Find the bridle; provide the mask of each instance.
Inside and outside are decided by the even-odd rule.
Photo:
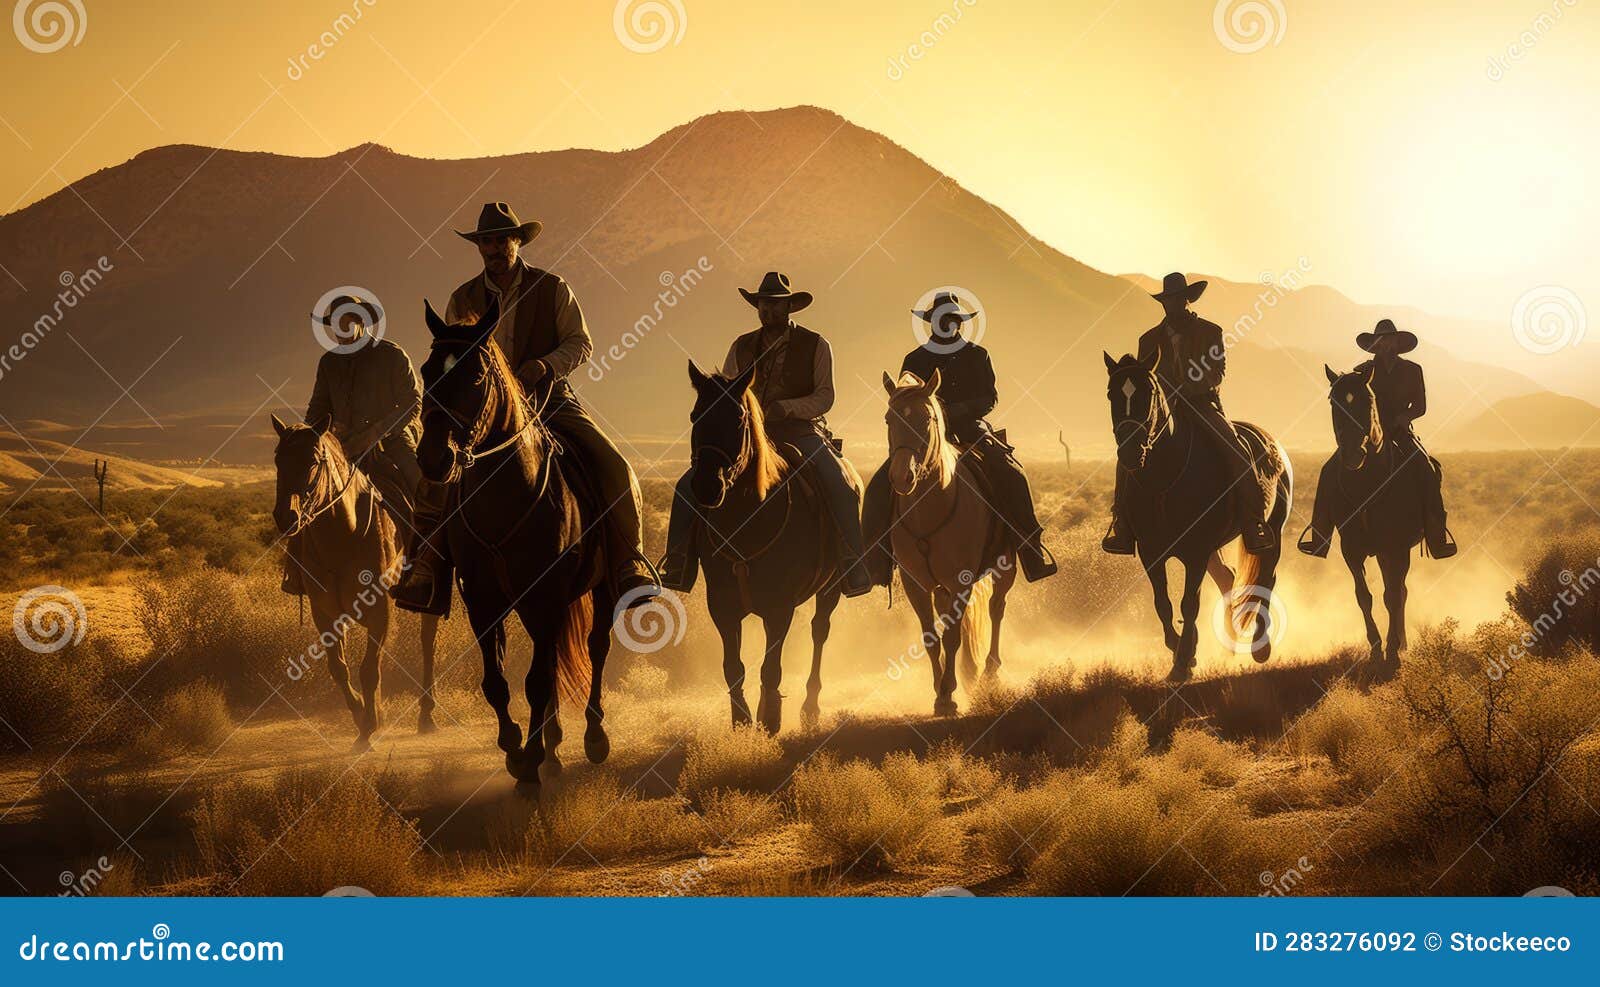
[[[894,446],[890,451],[890,460],[899,451],[909,452],[913,461],[910,492],[914,492],[924,479],[939,468],[939,437],[936,433],[939,426],[939,417],[931,413],[921,435],[922,445],[920,449],[915,446],[903,443]],[[909,431],[909,423],[903,416],[899,416],[901,422],[907,425]],[[895,413],[891,404],[891,414]]]
[[[1386,444],[1386,440],[1381,424],[1378,419],[1376,401],[1369,400],[1367,404],[1368,410],[1368,422],[1360,443],[1361,459],[1354,466],[1345,464],[1343,454],[1339,457],[1345,470],[1349,472],[1358,472],[1365,468],[1370,459],[1382,453]],[[1349,420],[1344,427],[1346,431],[1359,425],[1354,416],[1345,411],[1346,416]],[[1330,402],[1338,408],[1337,389],[1330,397]],[[1336,424],[1335,429],[1336,444],[1340,437],[1340,429]],[[1353,397],[1351,392],[1345,391],[1347,399]],[[1339,451],[1343,452],[1342,445]]]
[[[1170,430],[1173,419],[1170,405],[1155,373],[1148,372],[1152,398],[1143,421],[1124,417],[1114,424],[1113,431],[1119,450],[1131,439],[1130,429],[1143,427],[1146,432],[1139,451],[1139,465],[1135,469],[1142,469],[1160,436]],[[1125,391],[1127,399],[1131,401],[1131,391]],[[1111,398],[1114,407],[1116,397]],[[1125,382],[1129,379],[1123,376]]]
[[[690,469],[697,469],[705,456],[724,461],[728,466],[717,468],[717,476],[724,495],[745,472],[754,456],[755,440],[748,412],[740,401],[728,394],[728,400],[737,402],[741,440],[740,448],[736,456],[719,446],[712,444],[699,445],[691,450]]]
[[[349,472],[339,490],[324,503],[313,510],[303,510],[297,513],[295,524],[281,537],[288,538],[298,535],[314,521],[343,501],[344,496],[354,482],[359,469],[352,461],[349,465]],[[327,452],[321,451],[319,437],[319,449],[313,461],[306,486],[299,494],[302,505],[311,504],[323,475],[332,471]]]
[[[486,413],[489,403],[487,395],[474,416],[474,423],[465,443],[455,442],[455,425],[459,425],[459,419],[430,393],[425,392],[423,400],[426,409],[441,413],[451,421],[448,436],[454,442],[446,483],[459,481],[465,472],[487,458],[519,445],[532,429],[545,430],[541,418],[541,407],[536,407],[524,396],[526,420],[505,439],[488,448],[480,448],[493,424]],[[437,349],[451,341],[435,340],[431,347]],[[485,367],[483,376],[477,383],[481,383],[489,377],[489,369]]]

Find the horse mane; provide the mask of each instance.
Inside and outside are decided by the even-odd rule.
[[[942,405],[936,394],[928,394],[926,400],[930,408],[933,434],[929,445],[928,456],[937,472],[940,488],[948,487],[954,478],[959,457],[955,447],[947,438],[946,423]],[[926,383],[914,373],[907,371],[897,380],[895,393],[890,397],[890,406],[919,392]]]
[[[765,499],[768,494],[783,478],[787,471],[787,463],[772,442],[767,432],[762,407],[752,388],[743,390],[741,401],[749,424],[745,439],[750,453],[746,469],[754,486],[758,499]],[[718,373],[710,375],[711,379],[725,391],[731,390],[732,379]]]
[[[1383,450],[1385,439],[1385,435],[1378,410],[1376,397],[1371,390],[1370,383],[1363,374],[1358,370],[1340,376],[1340,381],[1331,388],[1335,392],[1339,391],[1341,386],[1354,379],[1354,384],[1367,393],[1368,403],[1369,422],[1365,441],[1367,450],[1374,454]]]
[[[492,338],[478,346],[484,357],[486,391],[483,409],[473,429],[472,442],[475,446],[481,444],[494,427],[498,426],[509,432],[520,432],[526,423],[527,410],[521,385],[515,376],[503,351]],[[522,433],[521,439],[526,440],[526,433]]]

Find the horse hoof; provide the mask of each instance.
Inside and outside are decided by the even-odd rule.
[[[1253,650],[1252,656],[1257,664],[1265,664],[1270,660],[1272,649],[1270,641],[1263,641],[1259,647]]]
[[[1166,682],[1174,684],[1180,684],[1189,681],[1192,675],[1193,662],[1180,661],[1174,664],[1167,677]]]
[[[952,698],[943,698],[936,700],[934,706],[934,716],[946,717],[958,715],[958,708],[957,704]]]
[[[419,718],[417,730],[418,735],[426,735],[436,733],[438,728],[435,722],[430,714],[422,714]]]
[[[358,755],[370,752],[373,748],[370,737],[366,735],[362,735],[355,740],[350,749],[349,754]]]
[[[523,742],[523,734],[520,726],[514,723],[509,723],[500,727],[497,739],[497,746],[508,755],[508,763],[512,757],[520,756]]]
[[[514,792],[519,798],[537,803],[540,798],[541,786],[537,780],[523,780],[519,779],[514,787]]]
[[[775,690],[763,689],[761,698],[758,704],[757,718],[762,728],[770,735],[776,735],[781,728],[782,708],[782,695]]]
[[[560,777],[563,771],[563,762],[552,752],[546,756],[537,773],[541,782],[552,781]]]
[[[818,726],[820,719],[820,706],[814,701],[808,701],[801,707],[802,727],[807,730],[813,730]]]
[[[587,759],[593,764],[600,764],[606,761],[610,752],[610,744],[608,735],[603,728],[592,728],[586,731],[584,739],[584,748]]]
[[[735,728],[750,725],[752,721],[751,713],[746,702],[742,696],[731,698],[731,712],[732,724]]]

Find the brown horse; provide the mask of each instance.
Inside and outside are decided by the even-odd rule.
[[[935,688],[934,715],[954,715],[958,667],[964,687],[971,693],[977,679],[975,656],[988,640],[984,680],[995,680],[1000,666],[1000,636],[1008,592],[1014,583],[1017,536],[990,504],[993,494],[985,491],[977,466],[948,441],[942,407],[936,396],[941,378],[937,370],[926,383],[909,371],[897,381],[885,373],[882,381],[888,396],[889,478],[893,494],[890,544],[909,601],[923,629],[922,645],[929,655]]]
[[[295,540],[315,626],[326,652],[329,671],[353,716],[358,733],[353,750],[370,750],[370,738],[380,725],[380,658],[391,614],[388,590],[398,581],[403,567],[402,543],[392,516],[380,506],[380,498],[367,476],[349,462],[338,440],[326,431],[328,423],[286,425],[275,415],[270,419],[278,437],[275,458],[277,481],[273,517],[282,538]],[[435,646],[439,618],[425,615],[420,622],[423,674],[418,733],[433,732]],[[352,689],[344,656],[347,630],[358,624],[366,631],[366,652],[360,668],[360,696]]]
[[[541,766],[549,776],[561,769],[555,750],[562,738],[557,698],[585,704],[585,753],[592,762],[604,762],[611,746],[602,722],[601,685],[604,663],[611,645],[611,620],[616,602],[604,576],[604,507],[580,488],[583,474],[570,455],[563,454],[527,400],[491,333],[499,318],[493,303],[475,325],[447,325],[428,304],[424,314],[434,342],[421,371],[424,387],[419,463],[426,478],[456,487],[446,527],[449,550],[458,572],[461,596],[484,659],[483,694],[494,710],[507,770],[526,790],[537,791]],[[506,618],[515,612],[532,639],[533,653],[524,685],[530,712],[527,740],[509,712],[509,689],[504,670]]]
[[[723,666],[735,726],[752,722],[744,693],[745,668],[741,656],[742,620],[753,613],[762,619],[766,637],[757,718],[763,728],[774,735],[781,727],[781,651],[798,605],[810,598],[816,601],[812,624],[813,658],[801,717],[809,729],[820,717],[821,661],[832,615],[842,591],[836,536],[818,491],[804,479],[806,470],[791,468],[768,437],[760,405],[751,388],[754,366],[732,379],[704,373],[691,361],[688,372],[697,397],[691,412],[691,487],[703,521],[697,532],[707,584],[707,609],[723,641]],[[862,484],[850,469],[858,495]]]
[[[1288,457],[1280,444],[1259,427],[1241,422],[1235,423],[1253,452],[1256,474],[1266,489],[1266,523],[1278,536],[1271,551],[1257,555],[1240,548],[1238,576],[1222,561],[1219,550],[1241,535],[1221,451],[1202,431],[1203,427],[1174,412],[1156,369],[1159,355],[1144,361],[1128,355],[1117,361],[1105,354],[1113,428],[1120,467],[1127,471],[1126,520],[1134,532],[1140,560],[1151,583],[1155,605],[1173,661],[1169,682],[1187,681],[1196,662],[1200,586],[1209,571],[1222,593],[1231,652],[1235,634],[1254,623],[1244,641],[1257,662],[1266,662],[1271,655],[1271,606],[1281,548],[1281,535],[1290,507],[1293,483]],[[1175,630],[1165,564],[1174,558],[1184,566],[1184,580],[1180,602],[1183,632]]]
[[[1373,663],[1397,666],[1406,643],[1405,612],[1410,553],[1424,538],[1424,494],[1411,478],[1417,474],[1405,470],[1404,454],[1422,455],[1421,451],[1407,451],[1385,438],[1371,386],[1372,372],[1341,374],[1324,367],[1331,386],[1330,399],[1337,451],[1321,473],[1318,495],[1328,499],[1343,558],[1352,575],[1357,602],[1361,608]],[[1366,579],[1365,560],[1375,557],[1383,579],[1383,597],[1388,616],[1387,639],[1381,638],[1372,611],[1374,597]]]

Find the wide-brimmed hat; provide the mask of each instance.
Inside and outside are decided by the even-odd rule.
[[[964,323],[978,317],[977,311],[968,311],[959,297],[949,291],[941,291],[934,296],[928,308],[924,310],[913,309],[911,313],[926,322],[932,323],[952,315]]]
[[[1183,273],[1174,272],[1167,275],[1163,280],[1162,290],[1156,293],[1152,293],[1152,297],[1158,300],[1182,297],[1191,303],[1197,301],[1206,289],[1208,282],[1204,280],[1189,283]]]
[[[357,314],[363,316],[365,326],[370,328],[383,322],[384,316],[382,309],[376,302],[354,295],[342,294],[334,297],[329,301],[325,311],[312,313],[312,318],[324,325],[337,328],[336,321],[346,314]]]
[[[1397,352],[1404,353],[1415,349],[1418,344],[1418,336],[1407,330],[1399,330],[1391,320],[1386,318],[1379,321],[1372,332],[1359,333],[1356,339],[1357,346],[1364,351],[1373,352],[1379,340],[1385,338],[1397,338],[1400,342]]]
[[[809,291],[792,291],[789,279],[786,275],[779,272],[768,272],[757,289],[753,291],[742,288],[738,289],[740,293],[752,306],[757,306],[759,299],[789,299],[791,303],[791,311],[799,311],[810,305],[814,297]]]
[[[491,237],[506,236],[519,239],[522,244],[526,244],[537,236],[543,227],[539,221],[521,222],[511,208],[503,201],[483,204],[476,229],[472,231],[454,231],[460,236],[472,242]]]

